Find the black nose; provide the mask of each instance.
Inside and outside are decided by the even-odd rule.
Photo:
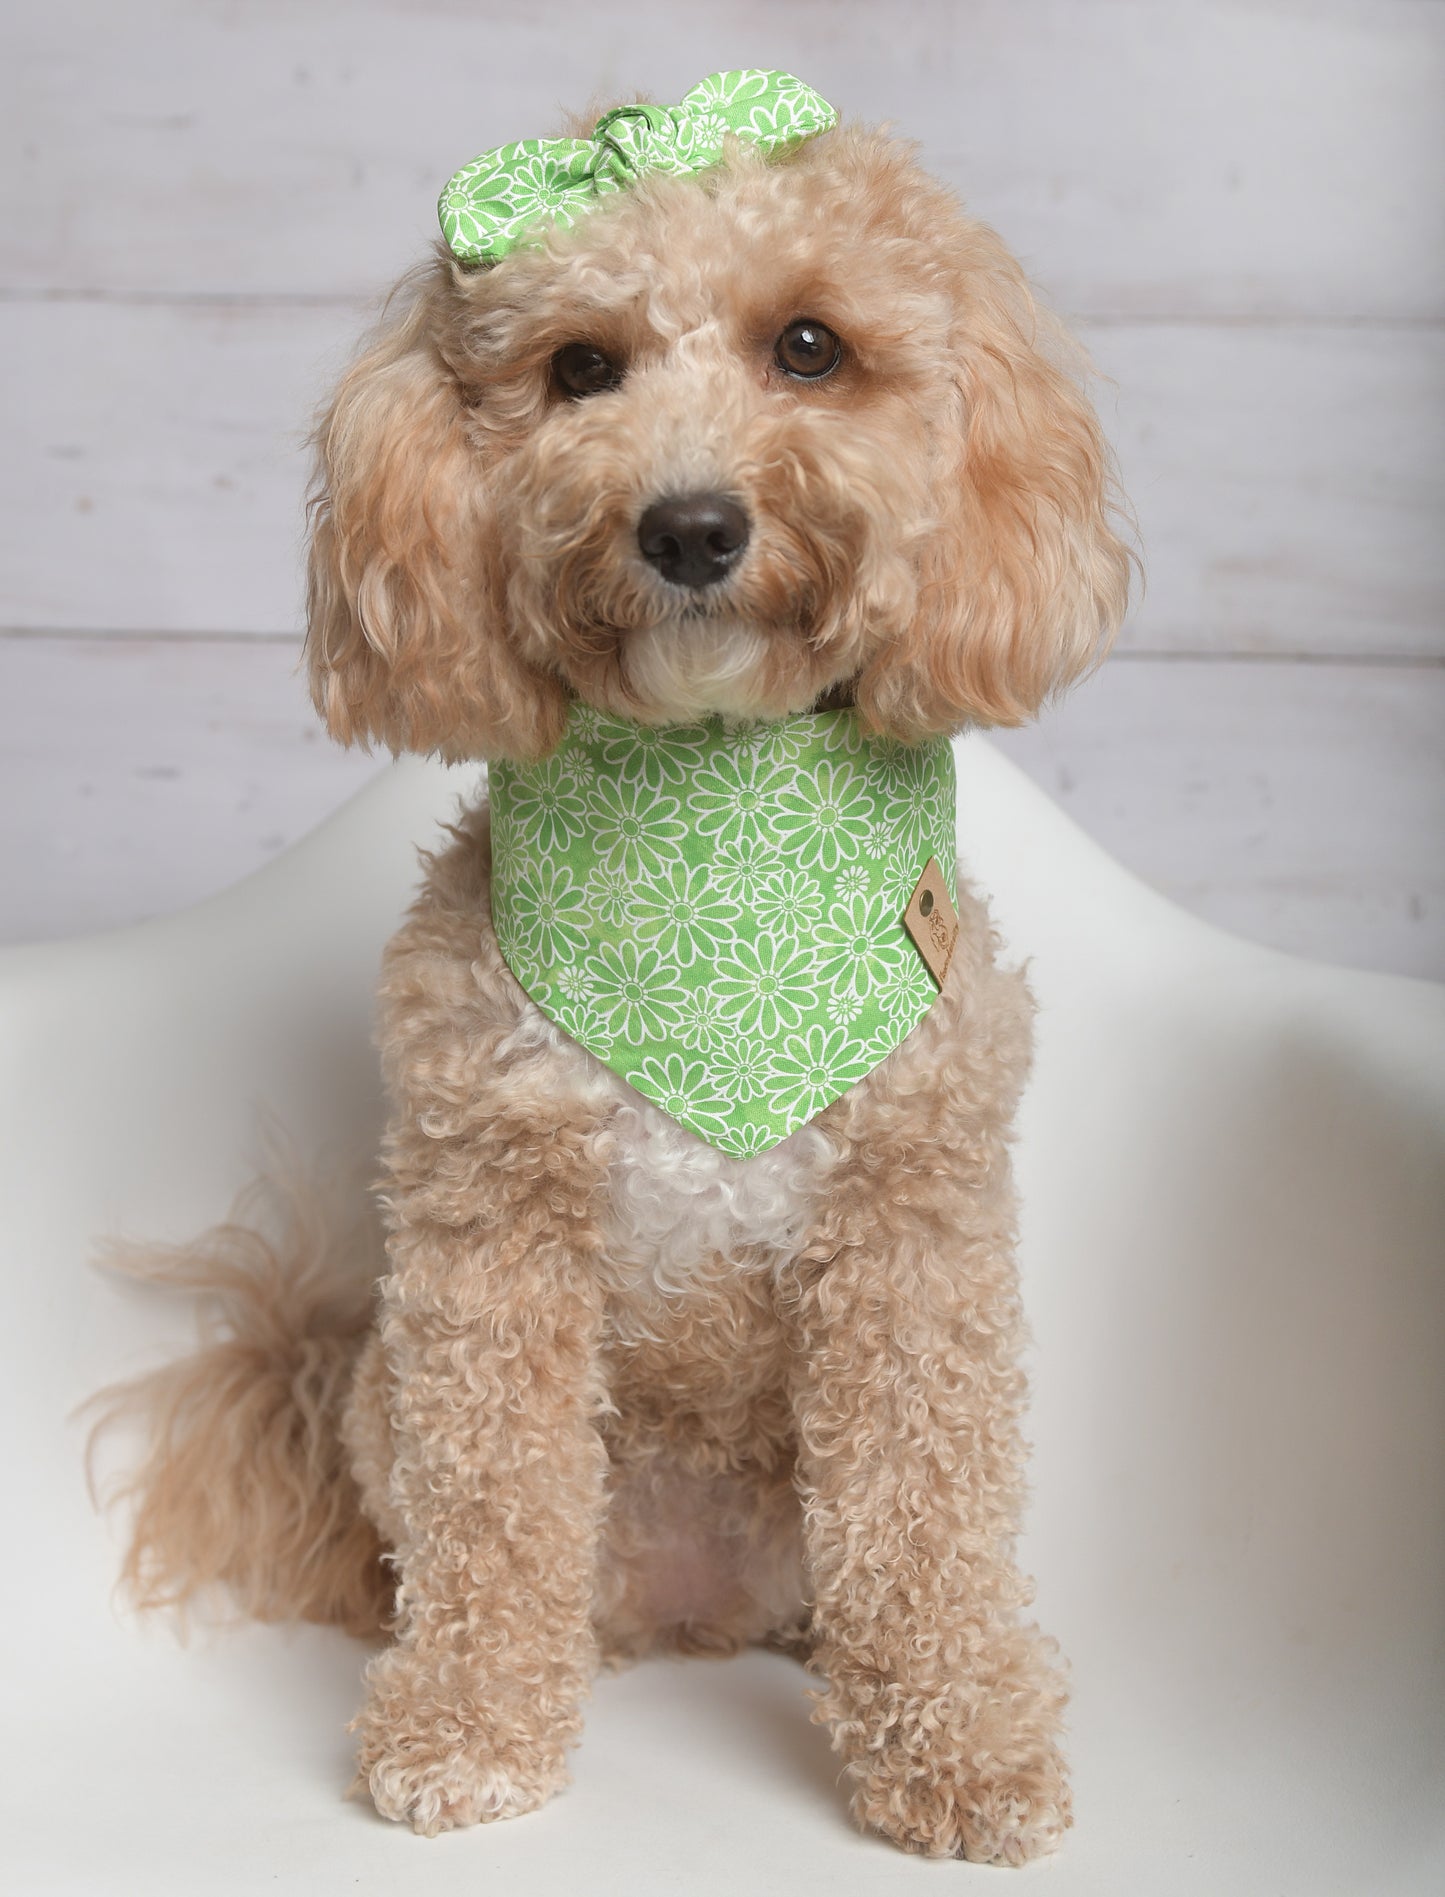
[[[638,543],[645,558],[671,583],[699,588],[721,581],[736,563],[748,541],[751,527],[746,512],[735,502],[717,493],[698,493],[656,501],[644,511],[638,526]]]

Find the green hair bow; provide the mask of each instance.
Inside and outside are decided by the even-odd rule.
[[[483,154],[452,176],[437,205],[442,231],[451,252],[463,263],[493,263],[517,247],[532,226],[543,220],[568,227],[604,194],[623,188],[647,170],[681,175],[703,170],[719,162],[728,136],[746,139],[768,153],[832,128],[837,112],[806,84],[784,72],[744,70],[712,74],[690,90],[675,108],[639,103],[614,109],[597,122],[590,140],[522,140]]]

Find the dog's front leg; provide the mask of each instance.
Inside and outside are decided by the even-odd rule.
[[[1021,1488],[1019,1314],[1011,1250],[1006,1156],[1000,1139],[983,1139],[957,1179],[945,1176],[949,1161],[890,1167],[886,1153],[854,1154],[801,1272],[793,1308],[797,1348],[795,1402],[815,1645],[812,1666],[827,1678],[815,1717],[828,1723],[854,1783],[853,1813],[912,1851],[1015,1864],[1051,1848],[1069,1821],[1068,1794],[1055,1736],[1065,1697],[1045,1640],[1019,1616],[1031,1595],[1012,1553]]]
[[[600,1303],[595,1281],[596,1187],[586,1134],[559,1119],[531,1126],[494,1122],[483,1135],[430,1151],[418,1132],[393,1137],[391,1274],[385,1286],[382,1334],[388,1364],[394,1458],[390,1497],[400,1574],[397,1638],[370,1666],[368,1701],[358,1721],[360,1770],[379,1811],[427,1834],[539,1806],[565,1779],[564,1752],[580,1731],[581,1705],[596,1664],[590,1613],[606,1457],[595,1423],[601,1399],[597,1349]]]

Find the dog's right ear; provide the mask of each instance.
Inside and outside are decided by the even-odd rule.
[[[317,472],[310,503],[307,654],[313,700],[333,737],[344,743],[380,743],[395,751],[434,752],[451,761],[480,757],[536,757],[561,736],[567,710],[561,685],[522,662],[506,638],[486,467],[468,432],[461,390],[431,342],[435,280],[345,375],[316,432]]]

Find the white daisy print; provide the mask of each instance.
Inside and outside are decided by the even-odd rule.
[[[656,793],[665,783],[676,789],[679,779],[686,780],[702,765],[706,735],[706,727],[655,727],[626,724],[618,720],[599,720],[598,738],[604,775],[625,776],[630,782],[639,782]]]
[[[587,794],[599,775],[598,768],[590,751],[578,746],[571,756],[571,762],[575,783],[580,793]]]
[[[861,1064],[861,1074],[871,1073],[882,1064],[906,1038],[920,1016],[905,1023],[901,1022],[896,1025],[882,1025],[858,1044],[858,1057]]]
[[[752,908],[759,927],[767,931],[795,936],[806,933],[815,925],[821,915],[823,898],[817,880],[796,869],[781,869],[760,883]]]
[[[577,746],[589,746],[597,742],[601,734],[604,722],[602,715],[593,707],[578,701],[571,706],[568,728],[569,739],[574,740]]]
[[[557,991],[568,1003],[584,1003],[590,999],[592,991],[591,981],[584,968],[574,963],[567,963],[558,969],[554,978]]]
[[[845,1028],[813,1025],[804,1032],[787,1037],[772,1059],[769,1078],[770,1098],[773,1108],[791,1119],[800,1114],[810,1119],[850,1084],[842,1076],[851,1075],[855,1062],[849,1036]]]
[[[734,727],[734,747],[739,753],[748,755],[762,768],[771,767],[790,775],[791,769],[807,751],[814,738],[808,717],[801,717],[778,722],[756,721]]]
[[[602,943],[591,971],[593,990],[591,1010],[607,1036],[633,1044],[663,1040],[685,992],[676,979],[677,970],[665,962],[654,948],[641,948],[628,940],[617,945]]]
[[[909,838],[906,844],[894,848],[889,856],[881,878],[880,894],[897,918],[901,919],[931,853],[927,842]]]
[[[714,878],[719,889],[746,905],[752,903],[764,881],[773,874],[779,863],[779,852],[771,840],[758,836],[743,836],[721,845],[716,852]]]
[[[547,994],[539,990],[534,997],[540,1007],[568,1034],[606,1064],[612,1064],[616,1056],[616,1047],[604,1032],[588,1001],[576,1002],[559,997],[552,1003]]]
[[[813,773],[796,781],[777,798],[777,813],[772,821],[780,844],[803,868],[815,865],[830,873],[843,862],[858,857],[869,833],[875,803],[853,771],[830,759],[820,760]]]
[[[632,784],[601,778],[590,792],[589,808],[597,850],[608,867],[621,870],[631,877],[660,877],[687,832],[677,799],[656,794],[643,783]]]
[[[712,1137],[724,1127],[731,1103],[720,1089],[705,1061],[676,1054],[664,1056],[649,1055],[631,1070],[628,1077],[632,1084],[674,1118],[696,1129],[706,1129],[705,1136]]]
[[[594,916],[602,923],[612,927],[618,927],[624,924],[629,914],[635,883],[624,868],[602,865],[593,870],[586,883],[586,897]]]
[[[859,1019],[863,1011],[863,1000],[850,989],[833,989],[827,997],[827,1011],[829,1020],[846,1028]]]
[[[731,839],[757,827],[773,796],[787,784],[787,777],[778,765],[750,749],[722,752],[696,773],[688,785],[688,807],[699,834],[710,837]]]
[[[909,942],[910,957],[903,958],[897,966],[883,972],[872,994],[872,1001],[890,1023],[907,1020],[911,1023],[919,1019],[936,998],[938,990],[921,957]]]
[[[736,940],[735,925],[742,911],[737,903],[721,893],[713,884],[706,869],[675,863],[663,878],[641,885],[634,894],[632,912],[640,938],[653,942],[681,968],[690,968],[699,957],[716,957],[723,948]]]
[[[703,1050],[711,1049],[724,1032],[724,1020],[718,1001],[709,988],[704,986],[690,989],[679,1010],[678,1025],[678,1038],[683,1048]]]
[[[917,954],[898,919],[897,908],[886,892],[870,897],[854,897],[851,901],[835,903],[815,933],[820,978],[830,987],[852,991],[862,999],[908,959],[917,962]]]
[[[761,1122],[739,1121],[735,1119],[730,1125],[726,1137],[718,1142],[723,1150],[733,1155],[745,1157],[767,1150],[778,1143],[778,1135],[775,1129],[771,1129],[766,1121]]]
[[[945,812],[951,817],[954,792],[954,776],[951,751],[940,752],[933,747],[900,747],[896,762],[884,781],[883,820],[901,836],[921,837],[930,835],[936,813]]]
[[[756,1042],[734,1038],[719,1049],[713,1058],[713,1068],[720,1082],[727,1092],[741,1102],[747,1103],[759,1098],[765,1090],[770,1072],[770,1060],[767,1048]]]
[[[587,904],[584,892],[575,886],[570,869],[564,864],[542,858],[522,876],[508,876],[501,882],[495,920],[499,942],[505,948],[523,946],[547,963],[564,963],[584,950],[586,939]]]
[[[743,1030],[767,1038],[800,1025],[804,1011],[812,1006],[816,989],[813,958],[784,939],[758,938],[755,942],[739,941],[732,955],[719,958],[712,984],[725,1014]]]
[[[563,852],[582,835],[587,822],[586,804],[568,760],[559,754],[541,761],[524,775],[520,773],[509,779],[505,800],[497,799],[497,815],[504,835],[515,827],[519,848],[524,842],[544,854]]]

